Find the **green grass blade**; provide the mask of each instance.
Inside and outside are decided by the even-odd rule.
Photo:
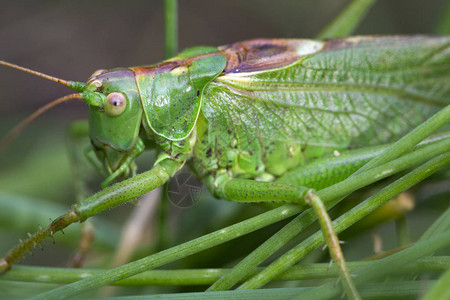
[[[444,6],[441,13],[441,16],[438,21],[436,28],[435,33],[443,35],[447,35],[450,34],[450,2],[447,2]]]
[[[384,189],[355,207],[351,210],[343,215],[333,222],[336,232],[338,234],[367,215],[381,205],[393,197],[424,179],[450,162],[450,154],[447,147],[447,153],[433,159],[412,171]],[[273,278],[287,269],[313,250],[320,246],[323,241],[322,233],[319,231],[314,234],[279,258],[260,273],[239,287],[241,289],[252,289],[259,288],[270,282]],[[321,195],[322,190],[317,193]],[[327,197],[321,197],[324,199]]]
[[[220,290],[225,290],[230,288],[236,284],[243,278],[249,274],[260,264],[271,255],[273,254],[315,220],[316,216],[312,210],[307,210],[293,220],[256,249],[233,268],[233,270],[222,278],[208,289],[209,291]],[[340,201],[340,199],[332,198],[338,195],[344,196],[345,194],[355,190],[357,185],[362,186],[369,184],[369,181],[361,182],[359,181],[377,177],[377,170],[373,173],[364,173],[364,175],[356,176],[346,182],[342,182],[320,191],[321,198],[326,200],[328,210]],[[404,168],[412,167],[414,165],[408,165],[420,158],[425,160],[432,157],[438,153],[447,152],[450,146],[450,141],[445,141],[440,145],[432,147],[441,150],[434,152],[429,146],[416,154],[411,154],[406,156],[396,163]],[[386,169],[394,170],[394,164],[390,164]],[[386,170],[381,167],[378,172],[382,173]]]
[[[74,295],[85,291],[91,289],[109,284],[119,280],[168,263],[209,248],[242,235],[246,234],[293,215],[301,211],[301,208],[294,205],[286,205],[234,225],[212,233],[191,241],[163,251],[121,267],[117,268],[75,283],[59,288],[39,296],[43,298],[58,298],[64,295]],[[323,199],[329,199],[338,198],[356,189],[378,180],[385,176],[391,175],[392,170],[396,169],[392,166],[397,164],[397,168],[407,168],[411,166],[420,159],[426,159],[427,155],[431,156],[436,155],[436,151],[430,151],[431,147],[442,148],[441,151],[448,151],[449,147],[448,140],[444,140],[428,147],[425,147],[411,154],[409,154],[390,163],[388,172],[381,167],[372,169],[366,172],[361,173],[360,176],[354,176],[351,180],[340,185],[338,184],[322,191],[320,195]]]
[[[233,225],[211,233],[185,243],[176,246],[147,257],[128,264],[102,273],[74,283],[50,291],[36,296],[36,299],[57,299],[74,295],[99,287],[107,285],[117,281],[145,271],[171,262],[204,250],[249,233],[289,217],[301,211],[301,208],[296,205],[285,205],[283,206]]]
[[[399,140],[393,144],[381,154],[375,158],[370,161],[358,170],[355,174],[357,174],[360,172],[374,167],[391,160],[405,153],[414,146],[426,138],[438,129],[450,122],[450,105],[449,105],[442,109],[426,121],[417,127]]]
[[[165,6],[165,58],[170,58],[176,55],[178,48],[178,7],[177,0],[164,0]]]
[[[201,293],[162,294],[158,295],[116,297],[112,298],[101,298],[110,300],[129,299],[166,299],[175,300],[173,299],[188,300],[193,299],[197,300],[210,299],[233,300],[237,299],[252,300],[270,300],[275,299],[279,300],[286,299],[291,299],[299,294],[302,295],[313,288],[307,287],[301,287],[299,288],[282,288],[274,289],[252,290],[230,291],[225,291]],[[362,296],[372,299],[380,298],[385,299],[412,298],[418,295],[426,288],[434,283],[434,281],[424,281],[419,285],[413,281],[399,282],[394,283],[390,282],[377,284],[365,284],[361,286],[361,292]]]
[[[423,300],[445,299],[450,299],[450,267],[432,287],[424,297]]]
[[[425,231],[419,239],[419,241],[428,239],[437,234],[450,230],[450,207],[448,207],[446,211]]]
[[[231,269],[219,269],[210,268],[206,269],[188,269],[166,270],[150,270],[114,283],[113,285],[122,286],[184,286],[205,285],[213,283],[226,274],[230,273]],[[53,283],[70,283],[81,280],[87,277],[102,273],[107,270],[94,269],[58,268],[47,267],[25,266],[17,265],[10,271],[1,276],[1,280],[5,281],[28,282]],[[285,281],[315,279],[337,278],[337,271],[335,265],[331,266],[327,263],[318,263],[314,264],[304,264],[292,267],[273,279],[279,281]],[[425,258],[400,267],[395,274],[403,274],[407,275],[435,271],[444,271],[450,268],[450,256],[439,256]],[[368,265],[372,262],[366,261],[348,262],[349,271],[353,272]],[[251,273],[252,276],[264,269],[260,266]]]
[[[375,2],[375,0],[355,0],[350,4],[326,27],[316,36],[320,39],[327,38],[333,38],[344,37],[352,34],[355,30],[360,22],[362,21],[369,10]]]
[[[360,269],[354,273],[355,277],[354,280],[356,284],[360,284],[366,282],[388,275],[391,271],[400,266],[416,260],[421,257],[428,255],[446,246],[450,245],[450,232],[444,232],[430,239],[416,243],[415,245],[411,247],[387,257],[371,263],[369,266]],[[337,284],[333,281],[302,295],[302,299],[313,299],[317,300],[322,299],[328,299],[331,297],[339,295],[341,290]],[[445,299],[440,297],[431,299]]]

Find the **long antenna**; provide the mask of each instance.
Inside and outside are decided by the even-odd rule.
[[[70,99],[76,98],[81,99],[82,95],[79,93],[73,93],[75,94],[70,94],[59,98],[51,102],[46,104],[38,109],[11,130],[0,142],[0,152],[16,137],[21,133],[26,126],[43,113],[56,105],[66,101]]]
[[[2,65],[10,67],[19,70],[50,80],[61,84],[66,86],[70,88],[72,88],[72,86],[69,81],[64,80],[53,76],[47,75],[43,73],[36,71],[23,67],[7,62],[0,60],[0,65]]]

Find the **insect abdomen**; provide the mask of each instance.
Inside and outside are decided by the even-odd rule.
[[[192,167],[199,177],[203,177],[217,172],[226,171],[232,178],[239,178],[256,179],[266,181],[270,181],[282,175],[291,169],[302,164],[307,160],[322,156],[328,149],[322,147],[306,146],[294,141],[273,141],[259,135],[257,131],[249,132],[246,127],[232,126],[229,124],[222,126],[208,122],[201,114],[197,124],[197,139],[193,151]]]

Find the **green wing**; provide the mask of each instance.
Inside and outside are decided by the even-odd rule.
[[[204,115],[209,122],[210,130],[216,132],[215,136],[229,137],[231,132],[236,137],[252,137],[272,141],[278,141],[335,148],[360,147],[385,143],[401,136],[425,120],[431,115],[450,102],[450,37],[436,37],[417,36],[413,37],[355,37],[325,41],[323,48],[314,53],[305,55],[287,66],[265,70],[259,65],[256,70],[235,67],[214,80],[204,91],[202,109]],[[295,40],[283,40],[294,44]],[[227,134],[223,134],[220,130],[227,130]]]

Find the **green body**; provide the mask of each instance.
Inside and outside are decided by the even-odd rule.
[[[448,132],[417,145],[432,133],[450,122],[450,64],[449,37],[418,37],[357,37],[322,41],[300,40],[252,40],[217,48],[201,47],[188,49],[172,59],[152,66],[96,71],[86,83],[70,82],[66,85],[82,93],[76,95],[89,104],[90,148],[100,163],[97,167],[106,177],[104,187],[120,175],[136,174],[134,159],[147,147],[159,148],[160,154],[152,169],[107,187],[74,205],[71,209],[9,251],[0,262],[0,273],[6,271],[28,251],[67,226],[129,201],[164,184],[186,163],[219,198],[239,202],[264,202],[290,203],[241,222],[134,262],[37,296],[41,299],[58,299],[72,296],[166,264],[217,245],[293,216],[297,216],[209,287],[207,291],[228,290],[247,278],[237,289],[259,289],[326,241],[339,273],[339,282],[331,282],[298,297],[318,299],[319,290],[325,290],[329,297],[339,295],[341,283],[349,299],[361,299],[348,270],[336,235],[363,218],[380,205],[449,164],[450,160],[450,141]],[[386,278],[388,272],[410,262],[413,248],[416,257],[423,257],[447,245],[449,241],[442,234],[385,259],[358,270],[353,274],[355,283],[373,281],[375,276]],[[327,211],[349,194],[365,186],[411,168],[416,168],[331,222]],[[354,0],[331,27],[321,33],[321,37],[348,36],[374,0]],[[257,266],[264,264],[317,218],[322,230],[310,236],[253,276]],[[166,4],[172,21],[177,1],[168,0]],[[422,237],[442,231],[437,221]],[[165,22],[170,36],[175,37],[175,22]],[[167,42],[169,57],[174,55],[174,38]],[[408,133],[392,145],[381,146]],[[276,293],[282,296],[284,288]]]
[[[105,95],[111,92],[119,91],[126,94],[129,104],[122,115],[109,117],[100,106],[90,106],[91,137],[98,157],[110,173],[122,167],[129,169],[136,154],[130,155],[140,138],[153,141],[170,160],[190,161],[190,167],[212,190],[230,178],[240,178],[272,181],[294,168],[316,158],[341,150],[379,145],[394,141],[415,127],[448,103],[450,99],[448,37],[357,37],[324,41],[302,40],[251,40],[219,48],[198,47],[185,50],[176,57],[157,65],[112,70],[93,77],[87,83],[88,88],[95,81],[102,82],[101,92]]]

